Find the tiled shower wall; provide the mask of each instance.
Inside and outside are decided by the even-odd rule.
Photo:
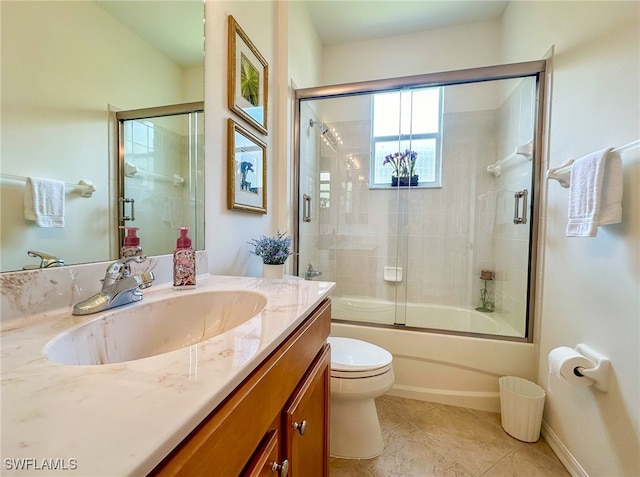
[[[319,210],[321,221],[319,247],[322,252],[322,269],[326,270],[325,279],[337,281],[336,295],[376,297],[380,299],[462,306],[472,305],[473,251],[473,218],[475,191],[476,164],[492,163],[496,148],[496,114],[493,110],[467,113],[451,113],[444,116],[442,188],[412,189],[406,188],[370,190],[368,186],[369,170],[369,121],[354,121],[331,124],[339,130],[345,143],[343,150],[357,151],[342,161],[331,152],[321,156],[321,170],[331,172],[331,208]],[[389,266],[403,268],[403,281],[396,283],[383,280],[383,268]]]

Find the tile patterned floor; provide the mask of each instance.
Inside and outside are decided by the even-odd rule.
[[[381,456],[368,460],[350,460],[331,458],[330,467],[330,477],[500,477],[504,476],[521,477],[566,477],[570,475],[541,436],[537,443],[525,443],[511,437],[502,429],[499,414],[384,395],[376,401],[386,448]]]

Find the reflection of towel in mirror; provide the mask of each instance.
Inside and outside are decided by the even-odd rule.
[[[40,227],[64,227],[65,223],[64,215],[65,213],[65,184],[61,181],[49,179],[33,177],[28,177],[26,181],[26,187],[24,199],[24,216],[26,220],[32,220]]]
[[[513,213],[513,192],[508,192],[510,191],[503,189],[496,191],[495,214],[495,225],[504,225],[509,223],[510,215],[514,214]]]
[[[571,169],[569,199],[569,218],[566,230],[566,237],[591,237],[596,236],[598,226],[619,223],[622,219],[623,174],[620,154],[610,152],[612,148],[606,148],[583,157],[574,162]]]
[[[179,227],[183,225],[182,201],[180,197],[173,197],[169,196],[165,197],[162,218],[163,221],[169,223],[171,227]]]
[[[478,196],[479,211],[478,215],[481,221],[484,233],[489,234],[493,233],[496,222],[496,199],[497,193],[494,191],[487,191],[487,192]]]

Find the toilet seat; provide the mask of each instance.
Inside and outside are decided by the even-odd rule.
[[[340,337],[329,337],[328,341],[331,346],[331,377],[354,379],[371,377],[386,373],[392,369],[392,355],[384,349],[370,343],[355,339]]]
[[[379,368],[371,370],[359,371],[342,371],[331,369],[331,378],[350,379],[358,379],[375,377],[383,374],[387,373],[392,370],[392,364]]]

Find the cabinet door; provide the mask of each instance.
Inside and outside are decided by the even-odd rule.
[[[280,462],[279,457],[279,436],[277,428],[269,431],[245,470],[242,474],[243,477],[267,477],[286,476],[288,473],[289,461]]]
[[[329,345],[325,345],[312,366],[299,385],[285,409],[283,438],[285,442],[285,457],[290,460],[290,477],[328,477],[329,447],[329,427],[330,357],[330,350]]]

